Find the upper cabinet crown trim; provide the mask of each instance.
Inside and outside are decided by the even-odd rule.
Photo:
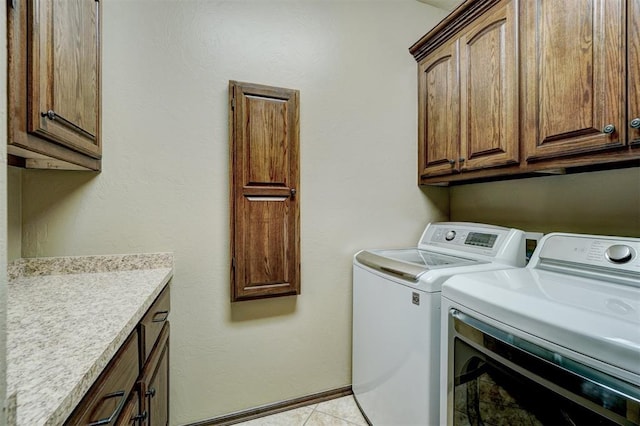
[[[409,48],[409,51],[418,62],[422,60],[456,34],[500,1],[498,0],[466,0],[446,17],[435,27],[427,33]]]

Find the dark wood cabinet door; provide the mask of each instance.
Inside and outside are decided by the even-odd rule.
[[[461,89],[460,102],[460,151],[459,166],[462,171],[480,169],[513,164],[517,164],[519,160],[518,121],[518,91],[517,0],[507,0],[497,5],[466,30],[460,38],[460,85]]]
[[[624,100],[625,87],[624,48],[624,2],[605,0],[568,0],[556,1],[529,0],[521,2],[524,30],[522,34],[523,49],[521,55],[527,58],[522,74],[524,78],[524,103],[523,138],[526,151],[526,159],[530,162],[617,148],[625,145]]]
[[[141,412],[140,398],[139,391],[136,389],[131,393],[127,402],[120,415],[120,416],[115,424],[117,426],[140,426],[147,416],[146,412]]]
[[[30,61],[29,110],[28,131],[76,150],[95,158],[101,158],[100,135],[100,2],[95,0],[32,0],[30,12]]]
[[[142,372],[141,386],[144,397],[143,409],[146,413],[146,417],[142,424],[146,426],[167,426],[169,417],[169,345],[170,323],[166,322],[155,346]]]
[[[419,63],[418,70],[419,87],[418,110],[418,163],[420,179],[434,176],[450,174],[458,170],[456,164],[459,154],[460,105],[459,100],[460,92],[459,88],[458,39],[447,43],[436,50]]]
[[[299,188],[299,91],[231,81],[229,86],[231,107],[230,117],[231,245],[232,268],[231,283],[231,300],[235,301],[265,297],[300,294],[300,245],[298,192]]]
[[[640,0],[628,0],[627,17],[627,47],[628,57],[627,61],[628,67],[628,87],[627,91],[628,105],[627,115],[628,137],[630,145],[636,145],[640,144]]]
[[[135,330],[129,337],[89,390],[64,424],[68,426],[86,425],[91,423],[114,424],[121,412],[133,388],[139,373],[138,356],[138,335]]]

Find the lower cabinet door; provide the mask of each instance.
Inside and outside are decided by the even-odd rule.
[[[114,425],[124,407],[138,376],[138,333],[134,331],[103,372],[65,423],[66,426],[87,425]]]
[[[146,411],[141,411],[140,396],[138,389],[135,389],[131,394],[117,421],[116,426],[142,426],[148,416]]]
[[[148,414],[147,425],[152,426],[167,426],[169,417],[169,334],[170,324],[167,322],[163,328],[156,346],[148,359],[143,371],[142,382],[142,387],[144,391],[144,408]]]

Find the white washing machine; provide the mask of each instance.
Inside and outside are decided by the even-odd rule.
[[[376,426],[435,425],[439,422],[440,292],[442,283],[452,275],[466,273],[525,266],[525,233],[519,230],[474,223],[444,222],[428,224],[416,248],[381,250],[363,250],[353,257],[353,329],[352,386],[356,401],[369,422]]]
[[[640,425],[640,239],[576,234],[554,233],[543,237],[527,268],[479,273],[453,277],[444,284],[442,292],[442,361],[441,392],[441,424],[456,425],[486,424],[577,425]]]

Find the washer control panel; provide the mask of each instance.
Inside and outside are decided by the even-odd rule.
[[[469,246],[489,249],[493,249],[498,239],[502,232],[498,230],[475,230],[458,227],[454,228],[448,227],[437,227],[433,232],[423,236],[420,244],[449,243],[455,246]]]
[[[487,260],[499,261],[519,266],[524,266],[525,260],[524,233],[519,230],[490,225],[464,222],[441,222],[428,224],[419,242],[419,247],[426,249],[437,247],[458,252],[465,252],[480,256]]]

